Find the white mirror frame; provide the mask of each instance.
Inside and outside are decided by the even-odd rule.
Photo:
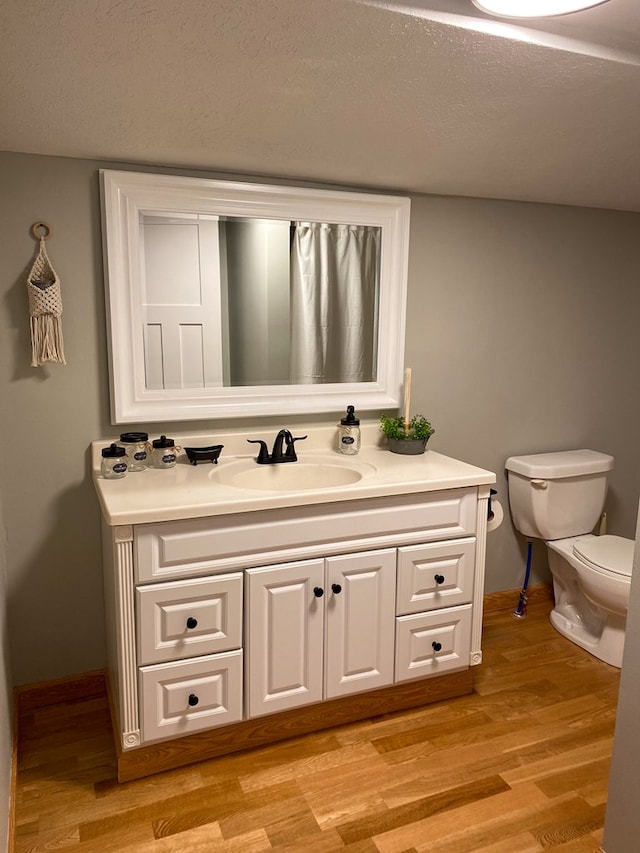
[[[407,281],[410,199],[394,196],[212,180],[199,178],[121,171],[101,170],[102,211],[112,424],[294,414],[340,412],[350,403],[360,410],[379,410],[399,406],[402,385]],[[300,220],[378,226],[382,228],[377,382],[150,390],[145,387],[142,310],[137,296],[141,291],[139,211],[190,212],[269,219]]]

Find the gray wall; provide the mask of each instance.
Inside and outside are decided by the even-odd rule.
[[[640,360],[640,338],[633,330],[640,312],[638,237],[640,214],[483,200],[415,197],[412,208],[406,365],[413,367],[412,409],[428,416],[436,426],[433,449],[497,471],[506,509],[503,463],[508,454],[587,446],[613,453],[617,460],[607,506],[611,532],[633,536],[638,495],[639,450],[633,427],[640,406],[636,392]],[[119,432],[110,427],[97,169],[117,164],[0,153],[0,254],[2,310],[0,317],[0,411],[1,446],[0,487],[4,493],[12,666],[16,683],[23,684],[103,667],[104,659],[99,515],[89,476],[87,447],[92,440]],[[24,282],[36,249],[28,229],[34,221],[46,220],[54,230],[47,249],[62,282],[67,366],[30,367],[27,304]],[[524,545],[507,520],[489,537],[486,591],[517,588],[523,579]],[[548,579],[543,547],[536,548],[533,582]],[[221,422],[185,425],[195,431],[233,425]],[[173,428],[159,423],[153,433]],[[337,412],[322,420],[334,424]]]
[[[7,631],[6,606],[7,594],[4,526],[3,521],[1,497],[0,498],[0,850],[4,850],[7,845],[9,822],[10,792],[12,752],[12,715],[13,707]]]
[[[102,667],[104,658],[99,519],[88,475],[88,443],[108,428],[108,392],[100,248],[99,198],[95,164],[72,160],[0,154],[0,218],[2,311],[0,315],[0,455],[0,488],[4,496],[9,594],[9,635],[15,684],[38,681]],[[48,244],[49,255],[63,285],[63,325],[68,364],[30,368],[30,343],[25,281],[38,247],[30,235],[31,224],[42,219],[50,224],[53,232]]]
[[[640,398],[636,390],[640,376],[640,289],[640,214],[556,206],[450,198],[423,197],[412,200],[412,229],[407,327],[406,363],[413,367],[416,403],[433,420],[437,431],[431,440],[433,448],[497,472],[497,488],[508,515],[507,487],[503,467],[508,455],[586,447],[616,456],[606,509],[611,533],[634,537],[640,479],[640,445],[635,436],[640,413]],[[525,542],[508,521],[488,537],[486,591],[515,588],[523,581]],[[533,582],[547,579],[545,545],[535,542]]]

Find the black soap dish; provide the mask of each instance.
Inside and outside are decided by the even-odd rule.
[[[199,447],[185,447],[184,449],[189,461],[192,465],[196,465],[200,462],[210,462],[216,464],[224,445],[213,445],[215,446]]]

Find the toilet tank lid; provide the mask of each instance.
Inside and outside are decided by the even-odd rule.
[[[506,460],[505,469],[532,479],[557,479],[606,472],[612,469],[614,464],[614,458],[610,455],[587,449],[543,453],[510,457]]]

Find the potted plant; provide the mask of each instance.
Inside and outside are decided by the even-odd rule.
[[[391,417],[382,412],[380,428],[387,438],[390,451],[401,454],[414,455],[424,453],[428,439],[435,431],[430,422],[423,415],[414,415],[407,423],[403,416]]]

